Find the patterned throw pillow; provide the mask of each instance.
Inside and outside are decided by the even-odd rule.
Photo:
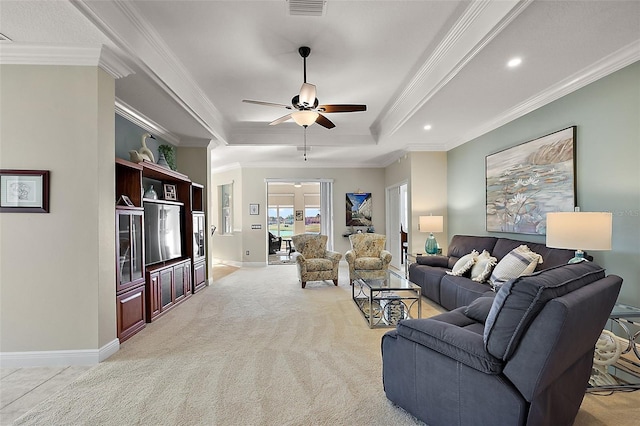
[[[476,282],[481,283],[486,282],[497,263],[497,258],[491,256],[487,250],[483,250],[482,254],[479,255],[476,259],[476,261],[471,270],[471,279]]]
[[[490,283],[495,292],[504,283],[512,279],[525,275],[529,275],[533,273],[538,263],[543,263],[542,256],[530,250],[527,245],[521,245],[510,252],[500,260],[493,270],[490,279]]]
[[[450,275],[457,276],[462,276],[473,267],[479,254],[475,249],[470,253],[463,256],[455,263],[451,271],[445,272]]]

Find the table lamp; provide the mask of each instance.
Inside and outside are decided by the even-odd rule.
[[[604,212],[555,212],[547,214],[547,226],[546,245],[553,248],[576,249],[575,256],[567,263],[577,263],[582,261],[586,261],[583,250],[611,250],[612,228],[612,214]]]
[[[419,216],[419,232],[429,232],[430,234],[425,243],[425,252],[428,254],[436,254],[438,251],[438,245],[433,233],[443,232],[443,216]]]

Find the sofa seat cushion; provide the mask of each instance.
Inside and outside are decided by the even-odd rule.
[[[487,374],[498,374],[502,372],[503,363],[485,351],[482,340],[483,326],[464,315],[464,307],[456,310],[448,312],[426,319],[405,320],[400,322],[397,328],[397,334],[409,340],[454,359],[470,367]]]
[[[430,267],[414,263],[409,266],[409,280],[422,288],[422,295],[439,304],[440,304],[441,282],[442,277],[446,274],[447,269],[440,267]]]
[[[605,270],[592,262],[582,262],[575,264],[569,264],[543,270],[528,276],[520,277],[503,284],[497,293],[486,321],[484,331],[484,341],[486,350],[494,356],[505,361],[509,359],[516,349],[523,334],[533,320],[549,300],[559,297],[591,283],[605,277]]]
[[[439,304],[448,310],[452,310],[460,307],[467,306],[477,298],[487,293],[492,291],[488,284],[475,282],[468,278],[446,275],[442,277],[440,284],[440,300]]]
[[[333,263],[330,259],[322,258],[313,258],[311,259],[307,259],[305,263],[306,263],[306,268],[308,272],[331,270],[333,269]]]
[[[383,269],[383,260],[379,257],[357,257],[354,262],[354,268],[357,270],[374,270]]]

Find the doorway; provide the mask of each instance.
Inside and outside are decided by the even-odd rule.
[[[404,258],[404,252],[408,245],[406,238],[408,235],[408,207],[407,184],[408,183],[404,182],[387,188],[386,201],[386,215],[387,221],[386,225],[387,233],[387,250],[391,252],[392,256],[391,266],[399,270],[403,270]]]
[[[267,227],[268,265],[289,264],[294,263],[293,253],[296,251],[290,238],[294,235],[306,233],[323,234],[329,236],[327,246],[329,250],[333,245],[332,185],[332,181],[319,179],[309,180],[267,179]]]

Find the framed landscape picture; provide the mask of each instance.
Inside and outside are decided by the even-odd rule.
[[[573,211],[576,204],[575,154],[576,126],[573,126],[487,156],[486,161],[486,230],[492,232],[501,232],[546,235],[546,213],[551,212]]]
[[[346,193],[346,226],[372,226],[372,214],[371,193]]]

